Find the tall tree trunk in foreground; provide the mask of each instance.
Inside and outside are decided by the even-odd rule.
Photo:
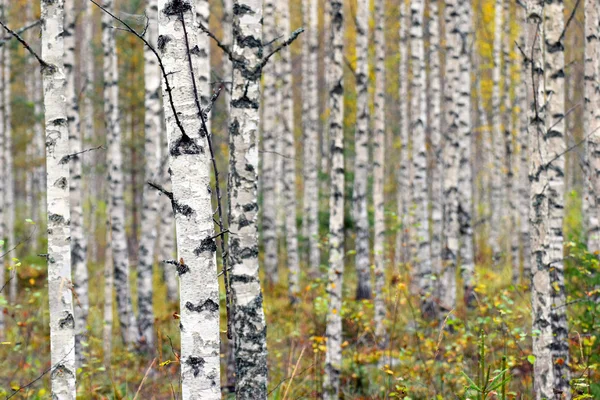
[[[114,277],[114,273],[112,251],[112,231],[109,218],[106,222],[106,243],[104,261],[104,269],[103,273],[104,277],[104,295],[103,318],[103,347],[104,365],[106,369],[110,368],[111,362],[112,335],[113,317],[113,299]],[[107,210],[110,214],[110,203]]]
[[[281,50],[281,86],[279,90],[283,96],[282,103],[280,123],[283,128],[282,142],[283,146],[283,198],[285,213],[287,266],[289,271],[288,278],[288,293],[292,302],[296,302],[299,291],[299,279],[300,271],[298,251],[298,237],[296,215],[296,153],[294,135],[294,108],[292,80],[293,75],[291,53],[288,45]],[[281,29],[285,38],[290,36],[290,29],[289,0],[279,0],[279,12]]]
[[[191,51],[197,39],[193,5],[189,1],[176,2],[169,0],[158,0],[158,47],[170,84],[168,88],[163,76],[163,106],[169,143],[169,162],[173,190],[172,201],[175,217],[178,255],[177,268],[180,278],[180,310],[182,399],[189,400],[198,398],[207,399],[220,399],[219,352],[220,348],[219,329],[219,292],[217,275],[216,252],[211,195],[210,154],[198,102]]]
[[[384,298],[385,276],[385,214],[384,179],[385,151],[385,83],[385,23],[384,0],[376,0],[375,5],[375,100],[373,152],[374,174],[373,199],[375,217],[374,225],[375,297],[374,306],[375,332],[380,348],[385,348],[387,341],[387,336],[384,324],[386,310]]]
[[[5,171],[4,148],[5,135],[4,120],[4,100],[3,91],[0,89],[0,170]],[[4,246],[5,233],[4,210],[5,174],[0,174],[0,238],[3,242],[0,246],[0,250],[4,253],[5,244]],[[0,87],[4,85],[3,66],[4,55],[2,49],[0,49]],[[0,282],[6,282],[5,264],[4,259],[0,263]],[[4,313],[0,311],[0,339],[4,339]],[[2,294],[3,298],[5,298],[7,294]],[[1,13],[0,17],[3,17]]]
[[[431,219],[432,225],[431,248],[432,269],[434,274],[439,277],[442,269],[441,261],[442,251],[443,223],[443,166],[442,153],[443,145],[442,141],[441,90],[440,51],[440,29],[438,0],[430,0],[429,7],[429,39],[430,43],[429,60],[429,82],[428,89],[430,105],[428,115],[432,158],[431,162],[432,168],[430,172],[431,190]]]
[[[329,104],[329,133],[331,140],[331,181],[329,235],[329,267],[327,292],[329,297],[326,327],[326,345],[325,374],[323,382],[323,399],[328,400],[334,400],[339,398],[341,367],[342,369],[342,321],[341,317],[344,264],[344,154],[343,128],[344,108],[343,99],[344,95],[343,74],[344,28],[343,3],[339,0],[330,0],[330,34],[328,51],[330,59],[328,76]]]
[[[473,242],[472,215],[473,203],[472,199],[473,189],[471,148],[472,144],[471,133],[472,129],[471,108],[471,64],[472,32],[473,26],[471,16],[472,9],[471,4],[468,0],[459,0],[458,5],[459,20],[458,31],[460,53],[459,58],[460,67],[458,85],[455,89],[458,95],[457,102],[459,133],[458,188],[458,217],[460,240],[460,257],[461,265],[460,270],[463,281],[464,300],[467,305],[472,305],[474,298],[473,284],[474,268],[474,255]]]
[[[138,252],[138,265],[137,269],[138,277],[138,303],[139,311],[138,315],[139,343],[144,350],[151,351],[154,347],[154,329],[153,288],[152,281],[153,273],[154,247],[157,241],[157,225],[159,214],[159,194],[149,184],[144,183],[143,188],[141,223],[141,235]],[[160,88],[161,82],[160,71],[156,57],[146,45],[144,51],[144,76],[145,88],[144,107],[145,111],[144,122],[145,143],[144,145],[145,165],[144,182],[150,181],[157,182],[160,175],[160,142],[161,120]],[[156,0],[146,0],[147,28],[147,39],[152,45],[156,46],[158,34],[158,6]]]
[[[4,172],[4,203],[6,243],[7,248],[11,248],[16,245],[15,236],[14,171],[12,136],[12,112],[11,89],[11,60],[10,45],[5,45],[0,50],[4,52],[4,62],[3,66],[4,80],[4,84],[1,89],[4,95],[4,150],[3,148],[5,168]],[[18,280],[17,267],[11,265],[9,271],[10,275],[9,294],[10,303],[14,305],[16,301],[17,294]],[[5,21],[10,21],[9,10],[10,2],[7,0],[2,0],[0,14]]]
[[[275,187],[279,174],[276,170],[275,158],[279,156],[276,153],[276,113],[277,107],[275,63],[271,62],[264,67],[263,74],[263,83],[264,87],[263,96],[264,107],[263,112],[263,141],[262,184],[263,203],[262,218],[262,230],[264,246],[264,266],[266,279],[271,283],[277,283],[279,279],[278,274],[278,239],[276,221],[277,213]],[[273,39],[277,34],[275,28],[275,0],[264,0],[264,18],[263,41],[267,42]]]
[[[584,185],[584,200],[588,205],[588,214],[583,216],[586,220],[588,250],[592,252],[600,250],[600,154],[600,87],[598,82],[600,78],[600,50],[599,7],[597,1],[585,0],[585,54],[584,59],[585,63],[584,96],[584,138],[587,138],[586,159],[586,179]]]
[[[424,0],[412,0],[411,5],[411,18],[410,35],[412,72],[411,89],[411,129],[413,143],[412,147],[414,176],[413,200],[415,209],[414,213],[417,226],[415,230],[417,249],[414,260],[416,286],[421,298],[421,312],[426,317],[432,317],[435,313],[434,300],[432,296],[433,286],[429,232],[429,222],[427,176],[426,123],[426,109],[425,92],[426,86],[423,26],[424,18]]]
[[[65,0],[65,28],[64,32],[65,58],[64,63],[66,78],[67,112],[69,127],[69,152],[74,155],[69,158],[70,176],[70,202],[71,258],[73,273],[73,281],[78,304],[75,309],[75,328],[76,334],[75,341],[77,366],[80,367],[85,361],[83,354],[83,343],[86,339],[86,334],[87,317],[89,312],[88,279],[86,252],[87,243],[84,233],[82,200],[83,196],[81,177],[82,173],[82,163],[81,156],[75,154],[82,152],[78,97],[79,93],[76,87],[75,80],[75,25],[76,19],[75,0]]]
[[[368,46],[369,42],[369,24],[370,6],[369,0],[357,0],[356,27],[357,32],[356,45],[356,92],[357,100],[355,144],[356,156],[355,155],[354,186],[352,203],[353,209],[353,217],[356,227],[356,255],[355,260],[358,283],[356,295],[357,300],[371,298],[371,282],[369,248],[369,223],[367,205],[367,190],[369,167],[369,96],[368,88],[369,82]]]
[[[564,214],[565,180],[564,182],[566,144],[564,136],[565,132],[564,39],[564,5],[562,1],[556,1],[544,5],[544,34],[545,48],[544,59],[546,64],[544,78],[547,110],[546,141],[548,148],[547,170],[548,178],[548,187],[546,188],[549,204],[548,216],[549,264],[552,300],[551,318],[554,341],[552,354],[554,371],[554,386],[553,390],[561,392],[564,398],[570,399],[570,385],[568,329],[568,323],[566,313],[566,299],[564,279],[563,224]]]
[[[41,5],[42,15],[42,58],[48,65],[43,68],[44,103],[46,133],[48,228],[48,294],[50,305],[50,328],[52,397],[59,399],[76,399],[75,374],[75,326],[72,294],[69,283],[71,279],[70,221],[69,176],[69,151],[65,72],[63,61],[64,51],[64,1],[57,0],[52,2],[43,1]]]
[[[458,214],[459,200],[458,190],[459,176],[459,161],[460,141],[458,99],[460,72],[460,43],[458,34],[460,21],[459,8],[456,0],[445,1],[445,28],[446,58],[444,91],[445,133],[445,142],[443,151],[444,169],[443,189],[444,195],[444,232],[443,265],[439,285],[440,307],[446,312],[456,307],[456,269],[458,258],[460,238]]]
[[[503,224],[504,206],[502,193],[503,185],[503,166],[505,158],[505,148],[502,129],[501,96],[500,86],[501,76],[501,54],[503,25],[503,2],[508,0],[495,0],[494,15],[493,63],[492,78],[492,144],[494,161],[491,179],[491,217],[490,240],[494,258],[496,261],[502,252],[500,240],[503,233]]]
[[[305,45],[303,57],[307,58],[303,72],[303,83],[305,82],[303,101],[304,126],[304,203],[303,222],[304,236],[308,238],[308,272],[313,276],[317,276],[321,261],[319,245],[319,193],[318,170],[319,142],[319,106],[318,77],[318,47],[319,43],[318,20],[318,0],[305,0],[307,8],[304,12],[306,20],[305,24],[308,28],[304,38]]]
[[[127,239],[125,229],[124,179],[123,174],[119,98],[117,54],[116,48],[115,31],[112,27],[113,21],[110,15],[103,13],[102,18],[102,42],[104,53],[103,63],[104,75],[104,107],[108,146],[108,177],[110,189],[110,214],[112,234],[111,245],[115,272],[114,277],[118,314],[123,342],[127,347],[131,346],[137,337],[137,329],[131,301],[131,293],[129,279],[129,265]],[[105,0],[103,6],[108,10],[114,10],[113,0]]]
[[[399,46],[400,61],[399,66],[399,95],[400,139],[401,143],[400,154],[400,163],[397,175],[397,217],[400,224],[400,228],[396,235],[396,241],[395,260],[396,264],[408,262],[408,234],[409,230],[408,223],[408,213],[410,209],[409,170],[409,164],[410,160],[409,151],[409,127],[408,104],[409,100],[408,81],[409,64],[408,55],[408,34],[409,16],[406,1],[401,0],[400,9],[400,30],[399,35],[400,39]]]
[[[234,0],[234,7],[233,30],[234,34],[232,51],[235,58],[240,61],[233,64],[233,86],[231,100],[229,133],[230,141],[229,198],[229,228],[232,233],[229,237],[229,259],[231,271],[230,279],[232,292],[233,330],[235,345],[236,373],[236,395],[238,399],[267,399],[267,358],[266,325],[263,308],[263,299],[259,277],[258,250],[258,237],[256,219],[258,209],[257,198],[257,187],[260,87],[260,64],[262,60],[262,0]]]

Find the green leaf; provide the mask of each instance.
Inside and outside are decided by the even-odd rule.
[[[24,222],[26,222],[30,224],[35,224],[35,223],[32,219],[28,218],[24,220],[26,221]]]
[[[529,355],[528,354],[527,359],[529,362],[529,363],[533,365],[535,363],[536,357],[533,355]]]

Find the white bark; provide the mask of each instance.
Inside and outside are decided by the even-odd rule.
[[[114,280],[116,292],[117,307],[122,339],[126,346],[131,346],[137,337],[137,328],[132,308],[129,275],[128,247],[125,226],[124,178],[123,176],[119,101],[118,72],[115,31],[112,27],[113,20],[110,15],[103,13],[102,18],[102,43],[104,54],[103,60],[104,80],[104,107],[108,146],[108,178],[110,190],[109,201],[111,203],[110,214],[112,234],[111,241],[114,269]],[[114,10],[113,0],[105,0],[103,6],[108,10]]]
[[[375,334],[380,348],[385,348],[387,341],[387,336],[384,321],[386,317],[386,309],[384,296],[385,278],[385,206],[384,187],[385,143],[386,139],[385,128],[385,78],[385,17],[383,0],[375,0],[375,82],[373,160],[373,167],[374,183],[373,188],[374,220],[374,242],[375,274],[374,289],[375,293],[374,306]]]
[[[71,289],[70,213],[69,184],[69,150],[66,93],[66,76],[63,62],[64,50],[64,1],[57,0],[53,2],[41,2],[42,17],[42,47],[41,56],[48,65],[42,68],[43,77],[46,136],[48,232],[48,294],[50,306],[50,328],[52,397],[59,399],[76,399],[75,376],[75,323],[73,313],[73,301]]]
[[[141,222],[141,235],[138,252],[137,280],[138,290],[138,324],[139,334],[138,341],[142,349],[150,352],[154,347],[154,329],[153,286],[152,282],[154,254],[153,250],[157,241],[157,223],[159,216],[159,195],[155,189],[151,188],[148,184],[144,184],[143,188]],[[145,140],[144,145],[145,165],[144,182],[157,182],[160,175],[160,142],[161,120],[160,87],[161,83],[160,72],[157,59],[149,48],[144,46],[144,75],[145,89],[144,106],[145,110],[144,123]],[[146,34],[147,39],[152,45],[156,46],[158,34],[158,6],[156,0],[146,0],[146,13],[148,20]]]
[[[406,1],[401,1],[400,8],[400,30],[399,35],[400,39],[399,48],[400,57],[399,70],[399,95],[400,139],[401,143],[400,156],[400,163],[397,175],[397,216],[399,223],[399,229],[396,235],[396,245],[395,258],[396,264],[408,262],[408,234],[409,230],[408,223],[408,213],[410,209],[410,190],[407,190],[410,184],[409,173],[409,164],[410,160],[409,149],[409,119],[408,108],[409,102],[408,79],[409,65],[408,54],[408,34],[409,16]]]
[[[303,87],[304,155],[304,198],[303,225],[304,235],[308,240],[308,271],[312,276],[316,276],[320,266],[321,261],[319,243],[319,222],[318,218],[319,206],[318,160],[319,154],[319,112],[318,71],[318,48],[319,44],[318,19],[318,0],[307,0],[303,3],[308,7],[304,11],[305,21],[304,25],[308,27],[304,37],[303,58],[307,60],[303,66]]]
[[[279,122],[283,129],[282,141],[283,149],[283,198],[285,214],[285,228],[288,275],[288,294],[292,302],[297,301],[297,297],[300,290],[299,283],[300,269],[298,251],[298,233],[296,215],[296,155],[294,135],[294,109],[292,73],[292,63],[290,47],[287,46],[281,50],[281,85],[279,89],[282,95],[281,117]],[[281,30],[285,38],[290,37],[290,29],[289,0],[279,0],[278,5]]]
[[[593,252],[600,250],[600,168],[600,87],[599,83],[600,77],[600,51],[599,6],[596,1],[589,0],[585,1],[585,53],[584,60],[585,64],[584,95],[584,138],[587,138],[586,149],[586,174],[584,188],[584,202],[587,202],[587,212],[584,216],[587,230],[587,239],[588,251]]]
[[[492,247],[494,259],[497,260],[502,250],[500,241],[503,230],[503,225],[504,205],[502,192],[503,186],[503,173],[505,158],[505,152],[504,137],[502,129],[501,96],[500,86],[501,76],[501,55],[503,24],[504,20],[503,15],[503,2],[508,0],[495,0],[493,53],[492,88],[492,136],[493,162],[493,171],[491,174],[491,191],[490,195],[491,207],[491,215],[490,242]]]
[[[104,262],[104,269],[103,273],[104,277],[104,294],[103,317],[103,350],[104,366],[110,369],[111,361],[112,336],[113,316],[113,299],[114,277],[114,273],[112,252],[112,248],[111,244],[112,240],[110,220],[107,220],[106,227],[106,242]],[[110,211],[110,203],[108,206],[108,211]]]
[[[276,169],[277,146],[276,141],[276,116],[277,106],[275,64],[274,59],[263,68],[263,83],[264,87],[263,96],[264,107],[263,112],[263,139],[262,180],[263,207],[262,214],[262,230],[264,246],[265,275],[269,282],[278,283],[278,248],[276,220],[277,216],[276,198],[275,187],[279,175]],[[263,41],[271,41],[277,34],[275,28],[275,0],[266,0],[264,4],[264,18]]]
[[[193,79],[194,68],[188,50],[192,49],[196,41],[196,31],[194,23],[194,6],[188,1],[158,0],[158,49],[171,86],[169,92],[163,77],[163,102],[169,145],[169,162],[173,192],[173,207],[175,218],[178,254],[177,268],[180,278],[180,307],[182,399],[220,399],[219,350],[219,296],[210,179],[210,156],[206,133],[203,129],[201,115],[197,107]],[[175,115],[171,103],[175,108]]]
[[[83,344],[86,340],[86,328],[89,309],[88,284],[88,275],[86,255],[87,240],[84,235],[82,198],[83,194],[81,181],[82,169],[82,161],[80,155],[74,155],[69,159],[70,177],[69,181],[70,187],[70,199],[71,259],[73,274],[73,282],[78,301],[75,310],[75,328],[76,334],[75,341],[77,366],[80,367],[85,361],[83,354]],[[79,91],[76,87],[75,80],[75,23],[76,19],[75,0],[65,0],[65,28],[64,32],[65,58],[64,63],[66,79],[67,109],[69,128],[69,145],[71,154],[80,153],[82,149],[78,101]]]
[[[329,0],[330,16],[329,45],[327,49],[329,60],[328,84],[329,96],[329,133],[331,140],[330,148],[331,152],[330,192],[329,249],[329,265],[327,293],[329,297],[326,327],[326,353],[323,386],[323,400],[338,400],[340,388],[340,378],[342,366],[342,321],[341,317],[344,264],[344,145],[343,137],[344,97],[343,74],[344,28],[343,2],[339,0]]]
[[[357,105],[356,116],[354,180],[352,204],[353,208],[353,217],[356,227],[356,254],[355,261],[358,283],[356,294],[357,300],[371,298],[371,282],[369,248],[369,225],[367,205],[367,189],[369,169],[369,77],[368,49],[369,41],[369,26],[370,4],[369,0],[358,0],[356,14],[356,66],[355,70],[356,78],[356,101]],[[421,89],[425,90],[425,84]]]
[[[4,98],[3,91],[0,89],[0,170],[4,171],[5,164],[4,155],[5,127],[4,129]],[[3,242],[0,248],[3,253],[5,248],[4,242],[5,238],[5,228],[4,209],[5,175],[0,173],[0,238]],[[2,49],[0,49],[0,86],[4,86],[4,76],[3,71],[4,53]],[[0,282],[6,282],[6,267],[3,259],[0,263]],[[0,338],[4,339],[4,314],[0,312]],[[6,299],[6,293],[0,293],[3,299]],[[1,13],[0,17],[3,17]]]
[[[263,308],[263,299],[259,277],[258,248],[258,236],[256,222],[258,207],[257,200],[258,144],[260,119],[259,115],[260,93],[260,64],[262,60],[262,0],[234,0],[233,34],[233,55],[238,61],[233,66],[233,80],[230,110],[229,136],[230,140],[229,191],[229,228],[232,233],[229,237],[229,262],[231,270],[230,278],[232,295],[232,312],[235,348],[236,370],[236,399],[267,399],[267,357],[266,324]]]

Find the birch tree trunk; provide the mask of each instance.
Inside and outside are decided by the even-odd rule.
[[[104,53],[103,61],[104,79],[104,103],[105,121],[108,138],[108,178],[110,190],[110,214],[112,234],[111,241],[114,270],[114,278],[118,315],[123,343],[129,348],[137,338],[138,334],[132,307],[129,277],[129,270],[128,247],[125,226],[124,177],[123,177],[119,99],[117,54],[116,49],[115,31],[112,27],[113,21],[110,15],[103,13],[102,18],[102,42]],[[113,10],[114,6],[113,0],[104,0],[103,7],[108,10]]]
[[[442,268],[441,258],[442,254],[443,220],[443,166],[442,151],[443,147],[442,138],[441,97],[440,47],[440,29],[438,0],[430,0],[429,7],[429,74],[428,96],[430,103],[428,115],[432,158],[431,163],[432,167],[430,176],[431,186],[431,220],[432,226],[431,249],[432,271],[439,278]]]
[[[11,59],[10,46],[7,45],[2,47],[4,54],[4,62],[3,66],[4,80],[3,88],[0,88],[3,92],[4,98],[4,130],[5,134],[4,139],[4,183],[5,187],[4,192],[4,209],[6,240],[6,244],[7,248],[11,248],[16,245],[15,238],[15,215],[14,192],[14,171],[12,139],[12,111],[11,88]],[[9,269],[10,278],[9,293],[9,299],[11,304],[15,304],[17,295],[18,281],[18,277],[17,268],[13,266]],[[9,10],[10,2],[6,0],[2,0],[0,13],[5,21],[10,21]]]
[[[288,278],[288,294],[292,303],[296,302],[299,291],[299,279],[300,271],[298,251],[298,236],[296,216],[296,155],[294,135],[294,109],[292,76],[293,76],[291,55],[289,45],[281,49],[281,85],[280,90],[282,97],[281,117],[279,122],[283,129],[282,141],[283,147],[283,198],[285,215],[287,266],[289,271]],[[281,29],[284,37],[289,37],[291,32],[290,27],[289,0],[278,0]]]
[[[65,0],[65,22],[64,39],[65,53],[64,66],[66,78],[67,112],[69,126],[69,148],[71,155],[68,160],[70,171],[70,200],[71,260],[74,279],[74,286],[78,301],[75,313],[75,348],[77,367],[81,367],[85,360],[83,353],[83,343],[86,339],[86,333],[87,317],[89,312],[88,283],[88,275],[86,253],[86,240],[84,235],[82,197],[83,193],[81,184],[82,166],[81,156],[75,154],[82,152],[78,97],[79,93],[75,83],[75,28],[76,17],[75,0]]]
[[[443,152],[444,168],[444,181],[443,185],[444,197],[444,233],[443,264],[440,278],[439,287],[440,306],[445,312],[454,308],[456,304],[456,268],[460,249],[459,242],[459,220],[458,215],[459,201],[459,185],[460,118],[458,105],[460,85],[460,55],[459,26],[460,22],[459,5],[456,0],[445,1],[445,28],[446,58],[444,92],[444,105],[446,132]]]
[[[400,59],[399,66],[399,97],[400,103],[399,107],[401,148],[400,149],[400,163],[397,176],[397,185],[398,189],[397,196],[397,217],[401,226],[396,235],[396,245],[395,258],[396,264],[408,262],[408,234],[409,230],[408,223],[409,219],[408,214],[410,207],[410,190],[408,190],[410,182],[409,177],[409,164],[410,160],[409,145],[409,123],[408,106],[409,102],[408,79],[409,65],[408,36],[409,14],[407,11],[407,5],[405,0],[401,0],[400,5],[400,28],[399,35],[400,39],[399,48]]]
[[[565,399],[570,400],[570,385],[568,329],[568,324],[566,314],[566,298],[564,280],[564,272],[563,231],[565,184],[564,180],[566,143],[564,135],[565,129],[565,124],[564,47],[564,4],[561,0],[544,5],[544,35],[545,47],[544,60],[546,64],[544,80],[545,84],[546,104],[548,114],[546,129],[546,143],[548,147],[548,186],[546,190],[549,200],[548,220],[549,262],[552,302],[551,317],[554,340],[553,350],[554,382],[553,390],[561,392]]]
[[[415,230],[417,249],[414,260],[416,286],[421,297],[421,312],[427,319],[435,316],[435,308],[433,297],[431,256],[429,236],[429,222],[427,176],[426,121],[426,104],[424,92],[426,88],[426,76],[423,29],[424,15],[424,2],[420,0],[413,0],[411,4],[411,14],[410,37],[412,74],[411,87],[411,103],[410,107],[411,119],[412,146],[414,178],[413,187],[414,216],[417,226]]]
[[[356,255],[355,260],[358,283],[356,295],[357,300],[371,298],[371,282],[369,250],[369,225],[367,205],[367,190],[369,167],[369,96],[368,88],[369,82],[368,46],[369,42],[369,19],[370,11],[369,0],[357,0],[356,20],[356,90],[357,108],[356,113],[355,154],[354,186],[352,202],[353,210],[353,216],[356,226]]]
[[[501,254],[501,236],[503,232],[503,222],[504,208],[502,192],[503,186],[503,166],[505,158],[505,146],[503,138],[502,125],[501,100],[501,90],[500,85],[501,81],[502,29],[504,21],[503,16],[503,2],[508,0],[495,0],[493,53],[492,88],[492,144],[494,161],[491,179],[491,218],[490,239],[494,260],[498,260]]]
[[[473,203],[472,198],[473,192],[472,161],[471,152],[472,144],[471,133],[472,129],[471,106],[471,57],[473,24],[471,18],[472,6],[469,0],[459,0],[458,4],[459,22],[458,27],[459,47],[460,51],[459,60],[460,69],[458,85],[455,89],[458,96],[456,107],[458,112],[459,140],[458,197],[458,209],[457,213],[459,226],[460,242],[460,258],[461,264],[460,271],[463,282],[464,300],[467,306],[473,305],[475,298],[473,278],[475,269],[474,260],[472,217]]]
[[[144,184],[143,189],[141,221],[141,236],[139,244],[137,274],[138,272],[138,314],[139,344],[142,349],[150,352],[154,347],[154,328],[153,287],[152,283],[153,271],[153,249],[157,241],[157,224],[159,216],[159,196],[155,189],[151,188],[148,184]],[[144,181],[156,182],[160,172],[160,141],[161,119],[160,88],[161,82],[160,71],[156,57],[146,45],[144,51],[144,76],[145,88],[144,107],[145,111],[144,122],[145,141],[144,146],[145,164]],[[156,0],[146,0],[147,31],[147,39],[154,47],[157,43],[158,29],[158,5]]]
[[[231,269],[230,279],[232,293],[233,321],[236,367],[236,398],[241,399],[267,399],[267,359],[266,324],[263,308],[263,298],[259,279],[258,248],[258,239],[256,217],[258,209],[257,197],[258,145],[260,90],[260,64],[262,60],[262,0],[234,0],[234,10],[240,10],[233,16],[233,56],[240,61],[233,64],[233,79],[230,114],[230,145],[229,194],[229,226],[232,233],[229,237],[229,257]]]
[[[584,138],[587,138],[586,147],[586,178],[584,188],[585,197],[583,201],[587,201],[587,215],[584,215],[587,228],[587,239],[588,251],[593,252],[600,250],[600,222],[599,218],[600,206],[600,113],[600,88],[599,84],[600,52],[599,46],[600,32],[598,24],[600,16],[597,2],[589,0],[585,1],[585,47],[584,66],[585,70],[584,87]]]
[[[277,227],[276,223],[277,213],[275,188],[278,175],[275,160],[277,156],[276,135],[276,115],[277,105],[275,63],[271,62],[266,65],[263,70],[263,83],[264,87],[263,96],[264,107],[263,112],[263,141],[262,180],[263,207],[262,214],[262,228],[265,256],[265,275],[268,281],[273,284],[279,282],[278,271],[278,254]],[[277,34],[275,28],[275,0],[265,0],[264,5],[264,18],[263,41],[267,42],[273,39]]]
[[[5,139],[4,114],[4,98],[3,91],[0,89],[0,170],[5,171],[4,146]],[[4,241],[6,232],[5,229],[5,215],[4,213],[5,199],[4,195],[5,191],[5,175],[0,173],[0,240]],[[4,86],[4,76],[3,71],[4,53],[2,49],[0,49],[0,86]],[[0,282],[6,282],[6,267],[3,259],[0,263]],[[4,339],[4,313],[0,312],[0,339]],[[5,247],[3,243],[0,247],[0,251],[4,252]],[[2,298],[6,299],[6,293],[2,294]],[[0,2],[0,6],[4,4]],[[4,17],[1,13],[0,16]]]
[[[374,222],[375,295],[374,304],[375,334],[380,348],[385,348],[387,343],[387,336],[384,322],[386,315],[386,309],[384,296],[385,278],[385,208],[384,185],[385,146],[386,142],[385,121],[385,55],[385,23],[384,0],[375,0],[375,84],[373,158],[373,167],[374,183],[373,188]]]
[[[219,350],[219,292],[217,276],[216,255],[210,180],[210,157],[207,145],[207,134],[204,130],[195,92],[194,69],[190,52],[196,41],[196,26],[194,22],[194,6],[188,1],[175,2],[170,0],[158,0],[158,48],[165,70],[165,74],[170,77],[170,88],[163,77],[163,102],[170,153],[169,162],[173,190],[172,201],[175,218],[178,254],[177,271],[180,277],[180,307],[182,399],[220,399]]]
[[[341,317],[344,264],[344,154],[343,128],[344,108],[343,63],[344,39],[344,26],[343,3],[339,0],[329,0],[330,14],[330,34],[328,50],[329,62],[328,84],[329,96],[329,133],[331,140],[331,165],[329,239],[329,267],[327,292],[329,296],[326,326],[326,354],[323,387],[323,400],[336,400],[339,396],[342,361],[342,321]]]
[[[103,350],[104,366],[108,369],[111,365],[112,332],[113,320],[113,299],[114,277],[114,272],[112,250],[111,242],[112,242],[110,219],[108,219],[106,225],[106,244],[104,262],[104,269],[103,273],[104,277],[104,296],[103,319]],[[110,204],[108,204],[108,209],[110,209]]]
[[[64,1],[58,0],[51,2],[41,2],[42,36],[41,56],[47,65],[43,70],[44,104],[46,133],[48,228],[48,294],[50,305],[50,329],[52,398],[61,399],[76,399],[75,376],[76,372],[75,361],[75,322],[73,314],[73,302],[70,284],[71,277],[70,220],[69,175],[69,153],[66,81],[66,73],[63,58],[65,52],[64,39]]]
[[[319,44],[318,19],[318,0],[306,0],[307,9],[304,13],[307,20],[304,25],[309,28],[304,39],[305,44],[303,57],[307,58],[303,73],[303,82],[306,81],[303,99],[303,105],[307,108],[303,111],[304,119],[304,201],[303,222],[304,236],[308,238],[308,271],[312,277],[316,277],[319,270],[321,259],[319,245],[319,193],[318,170],[319,142],[319,96],[317,84],[318,76],[318,48]]]

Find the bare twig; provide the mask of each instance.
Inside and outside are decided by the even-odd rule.
[[[148,368],[142,380],[134,397],[133,400],[137,400],[137,399],[142,388],[150,372],[156,361],[156,356],[152,361],[152,362]]]
[[[28,51],[36,58],[40,65],[44,68],[50,67],[50,65],[43,60],[41,58],[29,45],[18,33],[12,30],[0,20],[0,24],[6,31],[20,42],[25,48]]]
[[[165,189],[160,185],[151,181],[149,181],[145,182],[153,188],[164,194],[172,201],[173,201],[173,193]]]
[[[288,39],[278,46],[265,56],[261,62],[257,67],[255,71],[261,71],[263,67],[267,64],[268,60],[275,54],[283,49],[283,48],[288,46],[295,41],[302,32],[304,32],[304,28],[302,27],[293,32]]]
[[[79,152],[68,154],[63,157],[59,162],[60,165],[63,165],[67,163],[72,159],[81,154],[82,154],[93,151],[103,149],[101,150],[106,150],[106,148],[102,145],[100,145],[95,147],[86,149]]]
[[[229,45],[223,44],[208,28],[204,26],[201,22],[197,21],[198,24],[201,30],[205,33],[212,39],[214,40],[218,47],[222,49],[224,53],[228,56],[229,60],[233,62],[235,59]]]
[[[32,28],[37,26],[41,24],[41,20],[37,20],[27,24],[14,32],[17,36]],[[1,40],[0,41],[0,47],[1,47],[15,37],[13,34],[9,34],[11,35],[6,36]]]

